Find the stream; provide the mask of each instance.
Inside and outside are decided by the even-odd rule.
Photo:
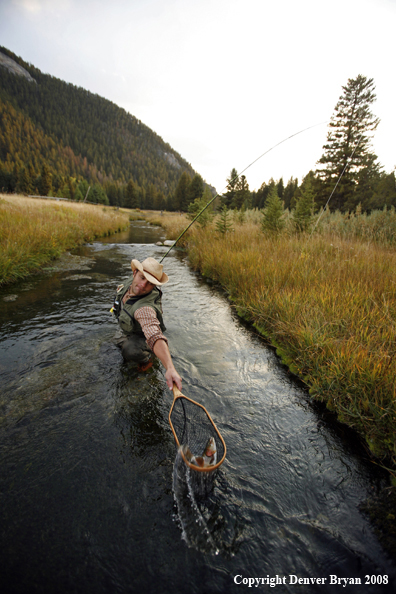
[[[199,499],[177,487],[176,448],[167,417],[174,396],[164,381],[164,371],[158,360],[144,374],[124,362],[114,340],[118,326],[110,313],[115,287],[131,274],[130,259],[160,258],[169,249],[155,244],[165,239],[164,231],[136,221],[127,231],[72,251],[42,273],[0,290],[0,443],[1,593],[74,593],[89,594],[141,592],[150,593],[199,594],[270,591],[281,593],[351,592],[376,594],[396,591],[396,565],[382,549],[366,516],[359,511],[359,505],[388,483],[386,475],[371,462],[353,432],[334,421],[333,416],[314,403],[260,337],[238,319],[224,293],[191,270],[185,253],[174,249],[162,264],[171,281],[163,288],[163,308],[168,340],[174,363],[183,380],[183,394],[206,406],[227,444],[227,459],[218,471],[207,497]]]

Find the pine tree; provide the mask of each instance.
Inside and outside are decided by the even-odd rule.
[[[297,201],[295,210],[293,211],[292,220],[296,230],[299,232],[308,232],[311,228],[313,222],[315,205],[313,188],[311,178],[308,174],[300,189],[301,193]]]
[[[324,192],[329,195],[342,175],[340,182],[332,198],[330,208],[345,210],[346,202],[351,207],[354,202],[353,196],[357,185],[359,173],[365,168],[378,169],[377,158],[371,151],[371,138],[379,123],[379,119],[374,116],[369,108],[376,99],[374,81],[359,74],[356,79],[348,79],[348,84],[342,87],[344,92],[340,97],[330,122],[327,143],[323,146],[324,152],[318,163],[324,166],[317,170],[320,177],[324,183]]]
[[[187,211],[189,200],[189,190],[191,182],[191,179],[187,172],[183,172],[180,177],[175,193],[174,198],[174,205],[177,210]]]
[[[282,176],[277,183],[277,189],[278,195],[282,200],[284,197],[284,189],[285,191],[284,184]]]
[[[209,189],[206,187],[203,196],[197,198],[189,204],[188,209],[188,217],[192,220],[197,216],[199,212],[203,210],[208,203],[213,198],[211,193]],[[205,209],[196,221],[201,227],[205,227],[212,221],[213,217],[213,212],[212,205],[211,205]]]
[[[283,196],[284,204],[285,208],[290,208],[291,206],[294,195],[298,187],[298,179],[296,178],[291,177],[288,182],[284,190]]]
[[[284,212],[283,203],[279,197],[277,191],[275,184],[271,188],[270,192],[268,196],[263,214],[262,227],[263,232],[267,232],[278,233],[283,229],[285,222],[282,216]]]
[[[392,206],[396,208],[396,181],[395,172],[389,173],[391,174],[382,173],[375,187],[374,193],[370,200],[370,204],[366,205],[366,210],[378,209],[382,209],[384,205],[388,207]]]
[[[32,181],[29,171],[29,167],[24,167],[21,171],[19,175],[17,187],[17,190],[23,194],[27,195],[32,194],[33,190]]]
[[[188,194],[188,198],[189,204],[195,200],[202,198],[204,191],[204,183],[202,178],[199,174],[195,174],[190,184]]]
[[[222,209],[221,210],[220,217],[216,222],[216,228],[220,233],[225,234],[230,231],[232,230],[232,224],[230,219],[229,212],[226,205],[223,205]]]
[[[244,204],[245,208],[251,208],[251,193],[245,175],[241,175],[237,181],[235,185],[234,194],[233,198],[231,202],[231,207],[240,210]]]
[[[221,198],[221,202],[222,206],[227,206],[227,208],[231,208],[237,188],[238,180],[238,175],[237,171],[234,167],[230,172],[230,176],[227,179],[227,191],[223,194]]]
[[[44,163],[41,170],[40,183],[39,189],[41,197],[42,196],[48,196],[52,188],[52,180],[50,172],[48,165]]]
[[[130,179],[126,187],[125,198],[124,206],[128,208],[134,209],[139,207],[138,196],[136,188],[134,183],[132,179]]]

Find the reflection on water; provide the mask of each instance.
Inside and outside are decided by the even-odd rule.
[[[164,289],[163,303],[168,337],[175,364],[183,379],[183,393],[207,407],[227,443],[228,454],[206,498],[192,500],[196,490],[189,489],[188,476],[181,474],[174,483],[178,460],[167,417],[173,397],[166,385],[159,361],[144,375],[125,363],[113,341],[117,327],[109,312],[115,286],[130,274],[130,258],[160,257],[167,249],[153,245],[160,237],[133,244],[114,242],[114,237],[73,252],[87,268],[54,270],[0,292],[0,489],[3,592],[135,592],[235,592],[244,587],[235,585],[233,576],[256,577],[274,576],[325,577],[333,574],[344,577],[387,574],[395,590],[395,565],[385,557],[366,519],[359,513],[358,504],[379,487],[384,476],[370,465],[348,431],[343,435],[309,401],[305,393],[288,377],[272,352],[235,318],[225,298],[193,274],[182,256],[175,249],[164,262],[170,281]],[[361,586],[359,591],[374,593],[387,591],[383,585]],[[333,592],[335,588],[327,584],[297,591]],[[297,585],[277,585],[277,592],[296,592]],[[16,301],[2,301],[9,294],[17,295]],[[144,225],[137,223],[139,234]]]

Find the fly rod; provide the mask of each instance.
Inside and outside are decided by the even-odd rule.
[[[329,121],[325,121],[312,125],[301,130],[285,138],[274,145],[258,157],[253,161],[244,169],[229,182],[231,183],[238,179],[239,177],[264,156],[283,143],[298,135],[311,129],[324,124]],[[160,264],[164,260],[173,248],[188,230],[208,207],[213,203],[216,198],[220,196],[220,193],[216,193],[216,194],[201,210],[194,218],[191,222],[183,231],[177,238],[173,244],[165,254],[160,261]],[[222,191],[223,192],[227,187],[226,185]]]

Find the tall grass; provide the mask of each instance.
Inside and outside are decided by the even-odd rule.
[[[289,212],[285,213],[286,224],[284,232],[276,236],[263,234],[260,228],[261,212],[247,211],[242,224],[238,213],[229,213],[233,223],[233,232],[224,234],[216,232],[216,221],[204,229],[194,226],[188,233],[188,250],[191,264],[205,275],[216,280],[226,289],[239,315],[251,322],[277,349],[278,354],[294,373],[306,382],[313,397],[325,402],[330,409],[336,411],[340,420],[355,428],[366,440],[374,454],[396,465],[396,254],[394,246],[396,234],[396,213],[393,209],[364,214],[358,211],[352,214],[324,213],[313,235],[295,234]],[[150,217],[151,221],[170,229],[171,221],[166,217]],[[188,225],[187,217],[180,219],[174,238]]]
[[[362,213],[359,207],[354,212],[348,213],[340,213],[339,211],[332,213],[326,211],[320,221],[319,226],[320,232],[328,234],[333,233],[345,238],[349,238],[354,237],[369,242],[373,242],[385,245],[396,245],[396,212],[393,206],[389,209],[377,210],[370,213]]]
[[[128,216],[112,209],[107,207],[77,203],[60,204],[55,201],[33,199],[20,196],[0,195],[0,285],[15,281],[26,276],[58,256],[65,251],[101,236],[119,231],[128,226]]]

